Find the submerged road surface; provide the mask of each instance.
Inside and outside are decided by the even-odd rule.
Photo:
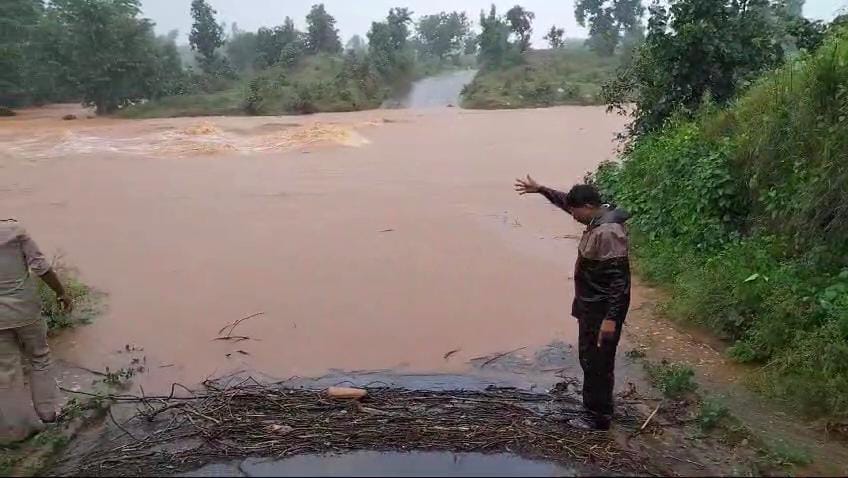
[[[60,120],[63,107],[30,110],[0,123],[0,216],[20,218],[49,254],[61,251],[65,262],[76,267],[84,281],[106,293],[104,313],[93,323],[60,336],[56,348],[61,359],[92,369],[127,367],[131,348],[147,365],[139,381],[148,390],[165,388],[173,381],[189,383],[243,369],[281,378],[320,374],[330,369],[463,372],[472,358],[526,346],[529,352],[554,340],[576,343],[576,324],[569,316],[578,225],[539,196],[519,197],[512,189],[513,178],[529,172],[545,184],[566,189],[602,161],[613,157],[613,135],[623,127],[623,118],[606,114],[601,106],[487,112],[450,109],[376,111],[303,117],[191,118],[136,121],[111,119]],[[232,331],[245,340],[215,340],[223,326],[258,312]]]

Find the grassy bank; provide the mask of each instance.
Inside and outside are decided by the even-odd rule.
[[[173,96],[150,101],[123,109],[118,112],[117,116],[125,118],[150,118],[196,116],[245,115],[243,108],[243,87],[235,87],[224,91],[215,93]]]
[[[571,47],[555,50],[545,50],[531,51],[524,54],[511,66],[481,69],[473,81],[464,89],[462,107],[474,109],[495,109],[541,107],[572,104],[584,105],[589,104],[599,104],[601,85],[611,78],[620,61],[620,57],[602,57],[583,47]]]
[[[620,164],[604,164],[594,177],[607,197],[633,212],[632,231],[635,257],[639,271],[647,279],[667,287],[671,296],[665,308],[671,317],[703,323],[734,344],[728,353],[736,360],[763,364],[760,388],[813,414],[848,418],[848,220],[848,51],[848,31],[834,34],[814,55],[804,57],[761,79],[725,111],[706,106],[696,120],[670,122],[661,131],[639,139]]]

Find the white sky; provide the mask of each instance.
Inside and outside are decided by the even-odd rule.
[[[543,45],[542,35],[554,24],[565,28],[567,37],[586,37],[586,31],[577,25],[573,12],[573,0],[512,0],[504,1],[478,0],[324,0],[325,7],[337,20],[337,26],[344,42],[354,34],[366,35],[372,21],[384,18],[390,8],[399,6],[408,7],[414,12],[414,17],[445,11],[466,10],[473,23],[477,25],[480,9],[487,9],[493,2],[501,13],[518,3],[536,14],[533,37],[534,45]],[[255,31],[261,26],[273,26],[281,24],[286,15],[291,16],[300,28],[304,28],[305,17],[313,3],[320,3],[320,0],[208,0],[218,12],[218,20],[228,23],[237,22],[240,29]],[[191,28],[190,7],[191,0],[142,0],[143,15],[155,21],[157,32],[165,33],[173,29],[179,29],[181,41],[187,41],[187,35]],[[848,5],[848,0],[806,0],[805,15],[811,18],[829,20]]]

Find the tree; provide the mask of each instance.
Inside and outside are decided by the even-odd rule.
[[[194,21],[190,34],[189,39],[190,44],[193,50],[199,53],[198,63],[205,72],[210,74],[215,73],[218,66],[218,58],[216,50],[224,44],[224,38],[223,27],[217,23],[215,17],[216,11],[204,0],[192,0],[191,7],[191,15]]]
[[[774,7],[776,14],[776,19],[784,28],[784,41],[783,48],[788,51],[794,53],[800,50],[813,51],[823,42],[826,34],[827,26],[821,21],[813,21],[802,16],[804,0],[778,0]]]
[[[546,35],[542,38],[548,41],[551,48],[556,49],[562,48],[564,45],[564,28],[557,28],[556,25],[553,25]]]
[[[789,16],[797,17],[803,17],[803,7],[807,0],[783,0],[785,3],[785,8]]]
[[[77,87],[85,104],[95,105],[98,114],[108,113],[133,102],[146,98],[154,98],[168,93],[174,79],[181,75],[176,48],[164,47],[156,38],[153,32],[153,24],[150,20],[138,17],[140,10],[139,0],[51,0],[46,16],[53,32],[61,32],[61,36],[52,37],[57,49],[52,54],[69,82]]]
[[[247,71],[252,69],[256,65],[259,52],[258,38],[256,33],[239,30],[237,24],[233,23],[231,33],[226,43],[225,49],[227,57],[234,67],[239,71]]]
[[[306,16],[307,26],[307,36],[306,45],[309,51],[313,53],[319,53],[323,52],[332,53],[336,53],[341,52],[342,48],[337,29],[335,27],[336,20],[327,12],[323,4],[312,5],[310,13]]]
[[[306,49],[304,35],[296,29],[294,22],[290,17],[286,17],[282,26],[277,26],[272,29],[263,27],[257,31],[257,52],[256,64],[258,68],[264,68],[282,61],[290,65],[296,62],[303,54]]]
[[[634,102],[636,107],[632,111],[634,120],[629,127],[630,136],[637,136],[658,129],[672,114],[694,115],[706,99],[719,106],[733,99],[738,91],[763,72],[778,65],[784,58],[780,40],[782,26],[774,21],[774,12],[768,0],[749,0],[745,3],[734,0],[672,0],[669,7],[656,3],[651,7],[647,38],[632,62],[613,82],[604,87],[604,95],[611,107],[624,111]]]
[[[43,14],[43,5],[40,1],[30,0],[3,0],[0,4],[0,105],[13,106],[21,105],[27,102],[31,93],[25,74],[27,59],[27,47],[30,42],[35,39],[34,32]]]
[[[354,34],[349,40],[345,46],[345,49],[352,52],[359,53],[363,52],[367,50],[367,45],[364,39],[360,35]]]
[[[183,69],[182,61],[176,44],[176,40],[179,34],[178,30],[172,30],[164,36],[157,36],[155,40],[157,51],[154,52],[156,59],[153,63],[155,70],[154,78],[156,78],[157,84],[149,92],[149,98],[156,98],[164,96],[184,94],[188,93],[187,77],[186,73]]]
[[[575,16],[579,24],[584,27],[589,23],[589,38],[587,42],[590,48],[603,55],[609,56],[613,54],[621,39],[622,32],[628,32],[639,27],[645,10],[642,4],[642,0],[578,0],[575,4]]]
[[[463,53],[467,55],[474,55],[478,53],[479,47],[479,36],[473,32],[469,31],[469,32],[465,39],[463,46]]]
[[[482,64],[487,65],[499,65],[503,63],[512,47],[509,42],[510,28],[504,19],[497,14],[496,7],[492,5],[488,15],[481,11],[480,18],[481,33],[477,36],[479,47],[479,58]]]
[[[447,55],[460,54],[470,33],[470,24],[465,12],[453,12],[449,13],[441,12],[439,14],[427,15],[420,18],[416,26],[417,40],[422,53],[442,59]]]
[[[378,72],[386,79],[395,79],[410,74],[413,66],[413,58],[408,47],[409,28],[412,12],[405,8],[391,8],[385,22],[373,22],[368,35],[370,57]]]
[[[406,47],[410,34],[409,25],[412,21],[411,17],[413,13],[407,8],[391,8],[387,17],[387,23],[389,27],[390,39],[393,49],[399,51]]]
[[[535,13],[528,11],[517,4],[507,12],[506,17],[509,23],[511,31],[516,35],[518,47],[521,52],[528,51],[530,44],[530,40],[532,32],[532,22],[535,17]]]

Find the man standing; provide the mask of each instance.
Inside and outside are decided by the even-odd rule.
[[[50,351],[47,342],[47,323],[41,316],[41,306],[33,274],[40,277],[56,294],[60,303],[66,312],[71,312],[72,302],[50,264],[24,229],[15,220],[0,220],[0,444],[23,440],[40,429],[43,424],[32,416],[33,408],[41,422],[51,422],[56,420],[59,395],[52,369]],[[31,399],[22,395],[21,364],[21,351],[29,361],[31,372],[30,379]]]
[[[574,219],[587,226],[578,245],[578,257],[574,272],[575,296],[571,313],[579,322],[579,360],[584,373],[583,392],[583,404],[590,414],[590,420],[571,420],[571,424],[580,428],[609,429],[613,413],[614,362],[617,347],[630,301],[630,280],[628,236],[624,224],[630,215],[622,210],[603,205],[599,193],[593,186],[584,184],[574,186],[567,194],[540,185],[529,176],[516,180],[515,189],[521,194],[538,193],[571,215]]]

